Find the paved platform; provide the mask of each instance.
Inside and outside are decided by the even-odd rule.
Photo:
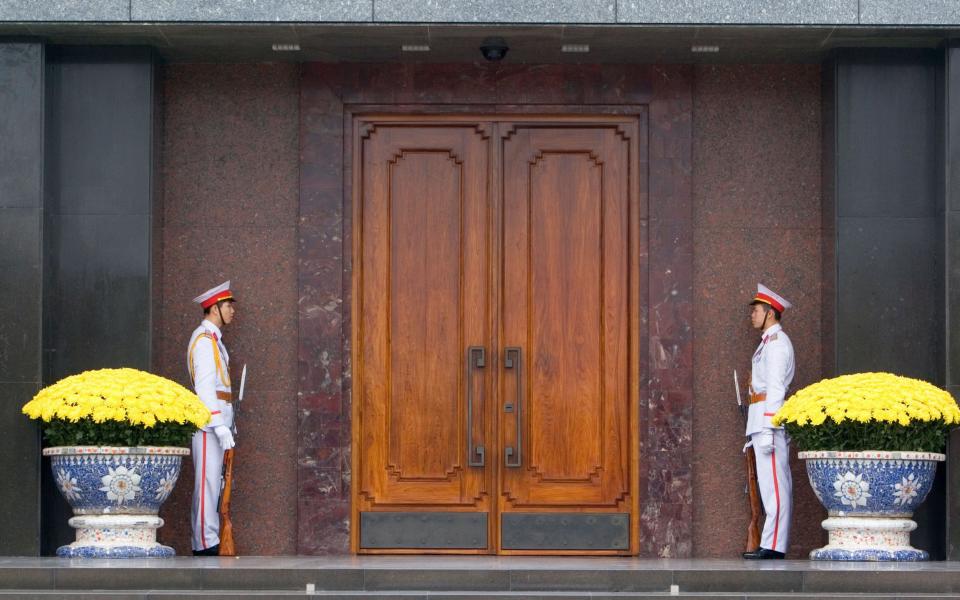
[[[267,557],[98,560],[0,557],[0,597],[59,599],[100,598],[145,600],[153,598],[222,598],[314,596],[325,598],[502,598],[758,598],[960,598],[960,562],[897,563],[843,563],[800,561],[682,560],[649,560],[625,558],[468,557],[426,556],[394,557]]]

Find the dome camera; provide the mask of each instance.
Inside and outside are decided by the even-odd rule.
[[[491,37],[485,39],[480,47],[480,50],[484,58],[488,61],[494,62],[502,60],[506,55],[509,49],[504,39],[500,37]]]

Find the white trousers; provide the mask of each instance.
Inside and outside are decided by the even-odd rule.
[[[774,434],[774,451],[770,454],[764,454],[757,449],[756,439],[759,434],[752,435],[756,460],[758,485],[766,516],[761,538],[761,547],[779,552],[786,553],[789,541],[790,525],[792,513],[792,480],[789,463],[789,442],[783,429],[775,429]]]
[[[222,470],[224,453],[217,437],[211,432],[200,430],[192,437],[192,454],[195,474],[191,518],[191,541],[193,550],[203,550],[219,544],[220,518],[217,510],[221,487]]]

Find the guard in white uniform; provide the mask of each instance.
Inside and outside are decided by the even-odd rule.
[[[789,463],[789,439],[782,427],[774,427],[770,420],[782,406],[795,371],[794,351],[791,341],[780,325],[781,314],[792,304],[760,283],[752,302],[751,322],[754,328],[762,331],[762,339],[753,356],[750,386],[750,403],[745,435],[750,438],[748,446],[752,445],[755,452],[758,485],[766,516],[759,549],[743,553],[744,559],[783,559],[787,551],[792,510],[792,481]]]
[[[234,447],[232,394],[229,373],[229,355],[223,343],[221,329],[232,321],[234,314],[234,298],[228,281],[205,292],[193,300],[204,309],[204,320],[193,332],[188,347],[188,368],[196,393],[211,412],[211,421],[192,438],[192,450],[195,478],[191,517],[192,545],[194,555],[218,555],[220,523],[218,508],[224,452]]]

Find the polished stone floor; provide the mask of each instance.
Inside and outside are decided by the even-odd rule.
[[[322,569],[403,569],[510,570],[614,570],[643,571],[755,570],[774,571],[960,572],[960,561],[937,561],[914,563],[811,561],[805,560],[756,561],[704,559],[644,559],[617,557],[561,557],[416,555],[412,556],[333,556],[317,557],[293,556],[191,557],[176,557],[168,559],[63,559],[52,557],[0,557],[0,568],[68,568],[72,567],[93,568],[197,568]]]
[[[335,598],[355,597],[477,599],[588,598],[719,597],[752,600],[775,598],[819,599],[845,597],[904,600],[960,597],[960,562],[894,563],[723,560],[556,557],[479,557],[418,555],[414,556],[272,557],[177,557],[169,559],[79,559],[0,557],[0,596],[34,600],[79,600],[91,597],[109,597],[115,600],[150,600],[167,597],[236,599],[253,595],[276,596],[314,594]]]

